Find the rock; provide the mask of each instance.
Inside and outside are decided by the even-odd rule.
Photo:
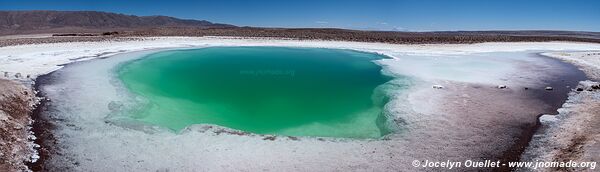
[[[498,85],[497,88],[502,89],[504,89],[508,87],[505,85]]]
[[[442,89],[445,87],[441,85],[433,85],[433,88],[438,89]]]
[[[545,86],[545,90],[553,90],[553,87],[548,87],[550,86],[546,87]]]
[[[7,114],[3,111],[0,110],[0,121],[7,121],[9,119]]]
[[[577,88],[576,91],[583,91],[583,88]]]
[[[272,141],[276,140],[276,136],[267,136],[262,139],[264,140],[268,140]]]
[[[16,130],[21,130],[22,128],[22,126],[18,125],[16,125],[12,128]]]
[[[581,87],[581,91],[585,90],[587,91],[591,91],[600,89],[600,84],[599,82],[587,81],[581,81],[578,86],[577,88],[578,92]]]
[[[31,154],[30,161],[31,162],[37,162],[35,161],[39,160],[40,156],[37,154],[33,154],[32,156]]]
[[[558,120],[556,116],[557,115],[551,115],[543,114],[545,115],[541,115],[539,118],[539,121],[544,124],[546,124],[557,121]]]

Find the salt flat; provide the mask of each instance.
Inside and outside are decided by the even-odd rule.
[[[543,88],[548,80],[554,79],[565,69],[544,58],[527,56],[531,52],[600,50],[600,44],[563,42],[545,42],[409,45],[349,42],[209,37],[192,38],[188,37],[157,37],[139,41],[63,43],[0,47],[0,71],[34,77],[58,70],[44,87],[39,88],[52,100],[47,117],[60,127],[54,130],[57,140],[57,153],[45,163],[49,169],[59,170],[92,171],[96,169],[109,169],[120,171],[172,170],[177,171],[210,170],[342,171],[347,170],[383,171],[407,169],[416,170],[410,163],[414,160],[455,160],[495,158],[500,157],[523,131],[520,127],[535,124],[535,115],[548,110],[548,104],[535,98],[522,88]],[[203,125],[192,126],[182,133],[174,133],[147,126],[125,127],[113,122],[105,122],[114,102],[127,102],[127,98],[112,78],[111,71],[116,64],[133,59],[158,48],[196,48],[209,46],[284,46],[349,49],[383,54],[393,58],[377,61],[388,75],[401,74],[421,78],[415,83],[390,83],[398,85],[410,85],[412,89],[408,94],[391,92],[392,100],[386,105],[393,120],[407,127],[402,131],[392,134],[383,139],[361,140],[279,137],[273,140],[261,135],[239,135],[219,127]],[[62,64],[110,56],[110,58],[69,65],[62,70]],[[443,85],[443,89],[430,88],[435,84]],[[508,89],[495,88],[500,84],[507,85]],[[490,67],[476,68],[482,64]]]

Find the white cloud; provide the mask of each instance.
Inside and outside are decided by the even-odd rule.
[[[410,31],[407,29],[399,26],[395,26],[391,29],[394,31]]]

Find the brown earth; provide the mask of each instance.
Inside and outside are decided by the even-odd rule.
[[[28,125],[31,120],[30,115],[34,107],[35,97],[33,91],[15,82],[6,80],[0,79],[0,171],[23,171],[27,169],[26,162],[30,159],[32,152],[29,143],[29,137]]]

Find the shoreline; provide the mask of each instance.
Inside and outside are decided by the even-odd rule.
[[[578,85],[579,81],[590,79],[577,67],[573,64],[548,56],[543,55],[543,53],[533,53],[532,55],[550,60],[570,69],[576,74],[572,74],[577,77],[558,77],[547,84],[552,86],[560,92],[564,92],[564,94],[556,94],[556,96],[549,97],[545,94],[546,90],[539,89],[528,89],[534,92],[530,92],[527,94],[534,94],[531,96],[537,97],[551,106],[544,112],[540,112],[536,117],[535,123],[528,126],[524,126],[521,134],[512,146],[507,150],[499,158],[501,162],[516,162],[520,160],[527,147],[529,147],[534,135],[538,132],[539,128],[543,126],[539,119],[545,114],[550,114],[557,113],[557,111],[567,100],[569,96],[568,95],[570,89]],[[504,167],[494,170],[496,171],[511,171],[516,170],[513,168]],[[554,85],[567,85],[567,87],[558,87]],[[559,78],[567,78],[565,79],[557,79]]]
[[[372,52],[384,54],[384,55],[389,54],[384,51],[379,51],[379,52],[375,50],[376,51],[371,50],[373,51],[365,51],[367,52]],[[100,55],[96,57],[98,58],[103,58],[114,54],[110,53],[107,55]],[[39,78],[36,78],[35,83],[35,85],[42,84],[43,84],[43,82],[39,83]],[[44,78],[45,75],[49,75],[52,73],[46,73],[48,74],[40,75],[40,77]],[[459,52],[455,52],[454,54],[462,54]],[[394,55],[388,55],[386,56],[394,57]],[[448,51],[442,51],[441,55],[442,54]],[[363,51],[365,50],[357,50],[359,51]],[[43,159],[42,161],[39,162],[43,162]],[[78,60],[79,59],[75,60],[78,61]],[[510,158],[513,159],[515,158]],[[309,40],[308,42],[310,42]],[[450,53],[452,54],[454,53]],[[537,119],[536,121],[538,121]],[[36,110],[37,112],[37,109]],[[36,133],[37,135],[37,132]]]
[[[556,114],[543,115],[540,117],[541,127],[533,137],[535,138],[523,154],[521,161],[567,161],[571,160],[577,162],[596,162],[600,161],[597,152],[600,152],[599,138],[600,132],[597,127],[600,123],[600,105],[600,87],[598,82],[600,78],[598,74],[600,70],[600,51],[579,51],[577,52],[555,52],[543,53],[547,56],[575,65],[588,76],[589,80],[580,82],[578,86],[571,91],[568,98]],[[551,168],[543,171],[562,170],[581,170],[577,168]]]
[[[42,113],[47,106],[47,104],[50,100],[46,98],[44,94],[39,88],[44,85],[47,79],[45,77],[49,76],[52,73],[48,73],[40,76],[35,79],[34,83],[33,88],[36,92],[36,97],[40,98],[38,105],[35,108],[32,113],[31,118],[34,121],[31,125],[31,131],[33,131],[37,139],[34,140],[34,143],[40,146],[37,150],[39,158],[36,162],[26,164],[30,170],[35,171],[45,171],[44,165],[45,161],[49,158],[52,151],[54,147],[52,143],[56,143],[52,132],[54,127],[47,117],[42,116]]]

